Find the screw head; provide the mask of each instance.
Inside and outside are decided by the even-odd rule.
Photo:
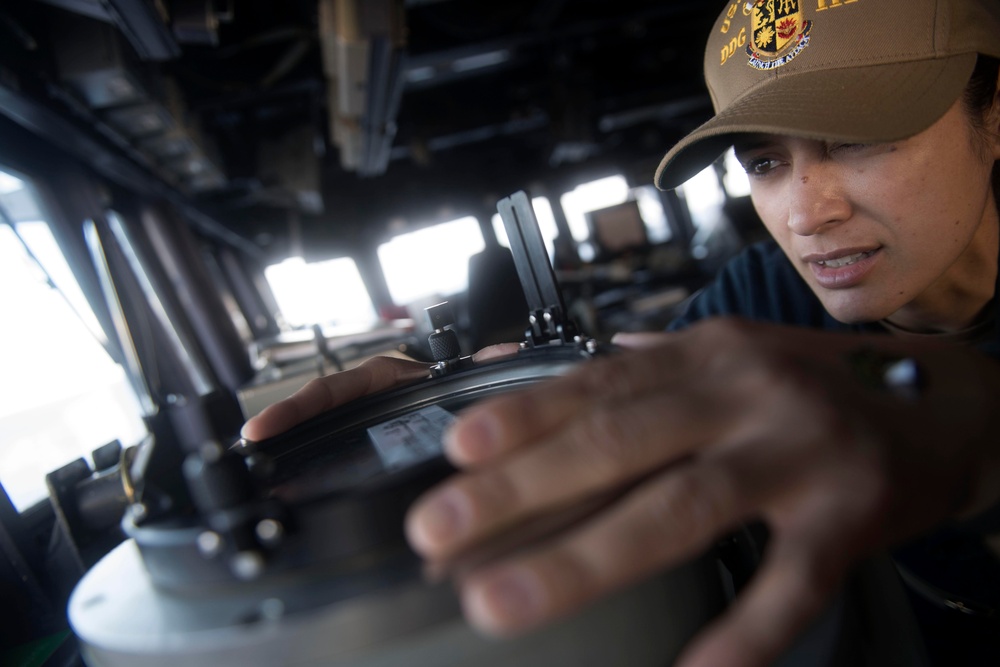
[[[149,508],[142,502],[135,502],[130,507],[131,517],[135,523],[140,523],[149,516]]]
[[[222,550],[224,545],[221,536],[217,533],[213,531],[204,531],[198,535],[196,542],[199,551],[205,558],[211,558],[217,556]]]
[[[263,573],[265,562],[263,557],[258,551],[241,551],[234,555],[230,560],[229,564],[231,572],[238,578],[245,581],[253,580],[259,577]]]
[[[224,453],[223,448],[217,442],[211,441],[203,444],[200,448],[199,452],[203,460],[208,463],[214,463],[220,460]]]
[[[272,621],[279,621],[285,612],[285,604],[280,598],[268,598],[261,602],[259,608],[260,616],[263,620]]]
[[[275,519],[263,519],[256,524],[255,529],[256,535],[262,544],[269,546],[274,546],[280,543],[284,533],[284,525]]]

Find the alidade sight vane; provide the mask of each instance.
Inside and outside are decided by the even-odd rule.
[[[527,343],[532,346],[572,342],[577,335],[576,328],[566,315],[566,310],[546,248],[528,195],[522,190],[498,202],[498,209],[508,236],[514,261],[529,309],[529,325],[526,331]]]

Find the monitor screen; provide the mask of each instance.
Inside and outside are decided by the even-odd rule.
[[[612,256],[626,251],[645,247],[648,243],[645,224],[636,201],[628,201],[623,203],[589,212],[587,216],[593,239],[597,243],[599,255]]]

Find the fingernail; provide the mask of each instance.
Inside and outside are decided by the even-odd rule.
[[[463,493],[457,489],[451,488],[440,492],[417,508],[413,518],[411,539],[415,548],[423,554],[434,553],[461,537],[467,526],[468,504]]]
[[[445,447],[447,452],[461,462],[481,460],[488,458],[496,451],[498,438],[495,420],[487,415],[478,415],[469,419],[457,421],[445,434]]]
[[[487,632],[503,634],[506,630],[527,625],[540,615],[543,592],[541,582],[532,571],[521,568],[509,568],[489,577],[485,582],[474,585],[466,596],[466,612],[470,622],[477,627]]]

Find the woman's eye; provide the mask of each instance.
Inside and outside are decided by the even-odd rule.
[[[743,167],[748,175],[754,177],[762,177],[767,175],[774,169],[780,166],[780,161],[770,158],[756,158],[745,161]]]

